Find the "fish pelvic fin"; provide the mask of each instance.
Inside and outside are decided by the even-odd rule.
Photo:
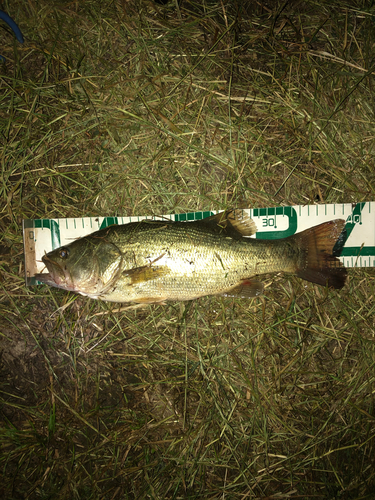
[[[306,230],[291,237],[298,246],[302,250],[301,257],[296,273],[298,277],[317,284],[337,289],[341,289],[345,284],[347,273],[346,269],[336,256],[338,251],[334,251],[337,242],[345,242],[345,221],[340,219],[331,221],[327,222]]]

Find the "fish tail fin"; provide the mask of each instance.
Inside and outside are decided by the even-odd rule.
[[[336,256],[339,255],[346,240],[345,221],[340,219],[327,222],[306,230],[293,236],[295,242],[302,251],[301,258],[297,268],[296,275],[301,278],[311,282],[332,288],[338,289],[342,288],[345,284],[347,273],[346,269]]]

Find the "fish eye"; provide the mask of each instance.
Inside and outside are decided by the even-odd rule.
[[[59,254],[60,258],[64,259],[68,257],[69,253],[69,249],[67,248],[61,248]]]

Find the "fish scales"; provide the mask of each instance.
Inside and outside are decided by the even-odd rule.
[[[240,211],[228,211],[201,221],[190,222],[146,221],[108,227],[46,254],[42,259],[50,273],[37,275],[37,279],[54,286],[104,300],[120,302],[153,303],[175,300],[190,300],[206,295],[220,294],[247,297],[258,296],[263,290],[263,285],[254,278],[265,273],[283,272],[295,274],[309,281],[339,289],[345,284],[346,270],[332,253],[334,246],[342,234],[345,223],[341,220],[330,221],[285,239],[272,241],[245,238],[255,232],[254,223]]]
[[[106,239],[117,245],[123,254],[122,269],[123,273],[112,293],[107,296],[107,300],[117,300],[126,295],[132,300],[146,296],[168,300],[186,300],[212,294],[223,293],[235,286],[241,281],[257,274],[282,271],[293,272],[295,268],[294,259],[298,257],[299,248],[292,248],[288,241],[277,245],[273,242],[265,242],[245,239],[237,240],[193,223],[158,224],[142,223],[109,229]],[[127,276],[126,271],[140,268],[149,266],[163,271],[156,278],[137,282],[132,286],[132,272]]]

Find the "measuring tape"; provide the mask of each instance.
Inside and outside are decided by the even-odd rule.
[[[375,267],[375,202],[314,205],[266,208],[243,209],[254,221],[258,230],[252,237],[260,239],[275,239],[284,238],[324,222],[335,219],[344,219],[346,223],[347,238],[340,257],[341,262],[347,267]],[[146,219],[158,220],[189,221],[201,220],[219,211],[204,211],[163,216],[115,217],[96,217],[49,219],[29,219],[23,220],[23,234],[24,244],[26,285],[40,284],[35,278],[35,274],[47,271],[41,260],[42,256],[54,249],[69,244],[74,240],[113,224],[125,224],[131,222],[136,222]]]

